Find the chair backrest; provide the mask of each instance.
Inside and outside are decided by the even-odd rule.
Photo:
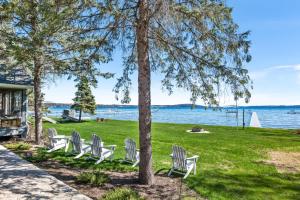
[[[80,134],[78,132],[74,131],[72,134],[72,138],[71,139],[73,151],[80,153],[82,149],[82,146]]]
[[[126,139],[125,142],[125,146],[126,154],[125,159],[128,160],[132,161],[136,160],[136,144],[134,140],[130,139]]]
[[[95,156],[100,157],[102,153],[102,141],[100,137],[95,134],[92,135],[92,139],[91,152],[92,156]]]
[[[53,137],[57,136],[57,132],[55,128],[49,128],[48,131],[48,136],[50,144],[50,146],[52,149],[55,145],[57,141],[58,140],[53,139]]]
[[[172,157],[173,163],[173,167],[180,170],[186,170],[186,159],[187,157],[186,152],[182,147],[174,145],[172,148],[172,152],[173,156]]]

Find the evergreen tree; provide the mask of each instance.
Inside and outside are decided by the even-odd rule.
[[[82,114],[82,112],[86,113],[95,114],[96,106],[95,98],[92,93],[91,88],[91,86],[88,79],[85,77],[81,77],[80,76],[79,81],[76,85],[77,91],[75,94],[75,98],[73,99],[74,103],[71,108],[77,110],[75,111],[79,111],[79,122],[81,122]]]
[[[0,1],[0,57],[3,61],[5,66],[9,68],[18,67],[22,67],[31,72],[34,78],[34,99],[35,121],[35,138],[37,143],[40,143],[40,137],[42,133],[42,86],[47,80],[51,80],[57,76],[62,76],[67,75],[69,78],[83,74],[88,78],[95,81],[97,75],[108,77],[112,76],[110,74],[102,73],[95,66],[96,63],[106,62],[109,60],[111,48],[105,37],[101,37],[100,35],[96,38],[88,34],[84,27],[85,19],[86,1],[64,0],[59,1],[55,0],[40,1],[32,0],[7,0],[5,1]]]
[[[217,106],[219,97],[222,91],[231,91],[234,98],[244,98],[247,103],[251,95],[249,90],[251,83],[248,72],[242,65],[251,60],[249,49],[250,43],[247,39],[249,32],[240,32],[237,24],[233,21],[231,8],[227,7],[224,0],[189,0],[185,1],[177,0],[113,0],[109,1],[95,0],[90,3],[90,30],[105,32],[115,31],[115,35],[111,43],[119,44],[123,48],[124,66],[123,76],[119,78],[115,90],[116,94],[121,94],[123,103],[130,102],[129,89],[131,85],[130,75],[138,69],[139,117],[140,151],[139,179],[144,184],[153,184],[151,133],[151,71],[161,72],[164,76],[162,83],[163,87],[171,94],[174,87],[183,88],[191,92],[191,100],[194,104],[199,97],[208,106]],[[102,16],[103,10],[107,10],[107,17],[104,24]]]

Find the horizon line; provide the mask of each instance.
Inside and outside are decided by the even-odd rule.
[[[239,105],[236,107],[247,107],[258,106],[256,107],[263,106],[300,106],[300,104],[263,104],[261,105]],[[96,103],[96,106],[138,106],[138,104],[106,104]],[[170,106],[187,105],[193,105],[192,103],[181,103],[177,104],[154,104],[150,106]],[[63,105],[63,104],[67,105],[71,105],[74,103],[65,103],[51,102],[47,102],[46,100],[45,104],[59,104]],[[235,105],[221,105],[218,107],[235,107]],[[196,106],[198,106],[207,107],[207,106],[200,104],[193,104]]]

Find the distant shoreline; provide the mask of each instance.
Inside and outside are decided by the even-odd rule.
[[[250,106],[238,106],[238,108],[243,108],[247,109],[256,108],[291,108],[291,109],[295,108],[300,108],[300,105],[252,105]],[[192,108],[193,106],[196,108],[207,108],[206,106],[195,104],[197,105],[187,104],[175,104],[173,105],[152,105],[152,107],[171,107],[169,108],[175,107],[173,108],[180,107],[185,107]],[[97,104],[97,107],[114,107],[133,108],[137,108],[138,106],[139,105],[135,105],[117,104]],[[72,105],[71,103],[52,103],[46,102],[45,105],[49,107],[68,107]],[[220,106],[219,108],[229,109],[233,109],[237,107],[236,106],[230,105],[228,106]]]
[[[176,123],[180,124],[185,123],[229,126],[236,126],[236,124],[242,125],[243,121],[243,115],[246,124],[249,124],[252,112],[256,112],[263,127],[268,128],[276,128],[299,129],[300,127],[300,105],[296,106],[256,106],[239,107],[237,110],[236,107],[221,107],[217,109],[206,109],[199,105],[194,109],[192,109],[191,104],[181,104],[177,105],[171,105],[167,106],[163,105],[154,105],[151,107],[152,113],[152,121],[157,122]],[[92,119],[101,118],[121,120],[132,120],[137,121],[139,116],[138,106],[134,105],[98,105],[95,112],[95,115],[84,114],[84,117],[91,117]],[[70,109],[70,104],[49,104],[49,110],[51,111],[47,116],[57,117],[61,116],[63,110]]]

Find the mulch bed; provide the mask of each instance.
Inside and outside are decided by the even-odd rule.
[[[140,195],[146,199],[150,199],[159,200],[163,199],[165,200],[186,199],[203,199],[194,191],[190,189],[182,182],[180,177],[167,177],[165,173],[159,173],[155,175],[155,184],[151,186],[143,185],[138,182],[138,172],[120,172],[102,171],[110,177],[111,181],[103,186],[99,187],[94,187],[90,185],[86,184],[78,183],[76,180],[76,176],[83,172],[89,170],[78,169],[67,166],[62,164],[57,161],[51,159],[46,161],[38,163],[35,163],[35,165],[42,169],[43,169],[53,176],[67,184],[76,189],[81,193],[93,199],[98,199],[102,197],[108,191],[117,187],[127,187],[137,191]],[[0,140],[0,144],[13,143],[19,141],[24,141],[33,145],[33,147],[27,152],[34,152],[37,147],[32,141],[16,138],[11,138],[7,140]],[[24,150],[23,153],[28,151]]]
[[[111,179],[111,181],[103,186],[99,187],[95,187],[85,184],[78,183],[76,180],[76,176],[85,170],[76,169],[65,166],[60,163],[56,161],[49,160],[38,164],[38,168],[39,167],[47,171],[51,175],[62,181],[86,195],[94,199],[98,199],[102,197],[107,191],[116,187],[127,187],[131,188],[139,193],[143,197],[147,199],[183,199],[184,197],[188,197],[188,199],[202,199],[197,193],[181,183],[181,178],[171,178],[161,174],[155,176],[155,185],[149,186],[139,184],[138,180],[138,176],[137,172],[114,172],[104,171]]]

